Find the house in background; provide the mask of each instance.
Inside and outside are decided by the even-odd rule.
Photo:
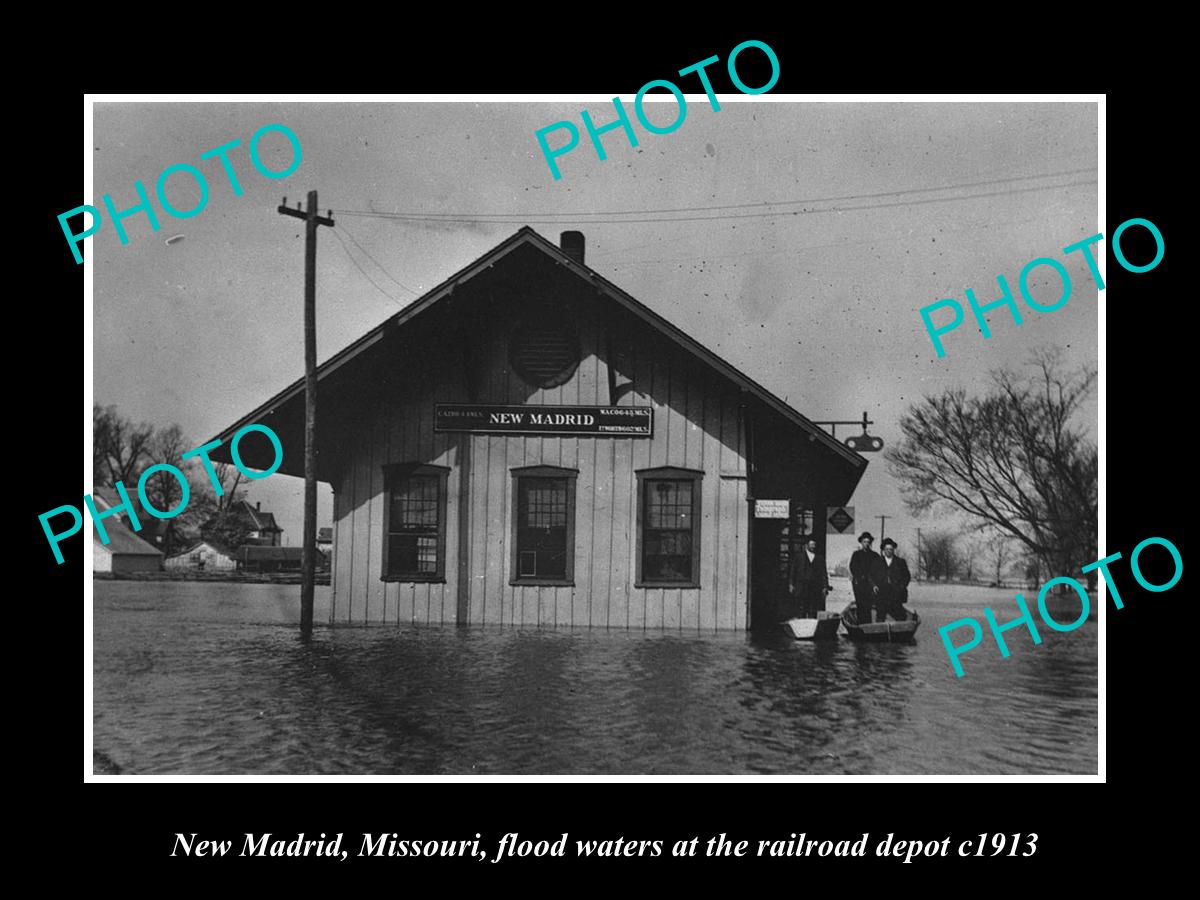
[[[103,519],[103,525],[110,541],[107,545],[102,543],[97,530],[93,527],[93,571],[119,575],[144,572],[155,572],[162,569],[163,553],[139,537],[127,524],[125,517],[119,515]],[[93,500],[100,511],[112,508],[114,504],[107,498],[114,495],[102,488],[94,491]]]
[[[252,505],[247,501],[241,500],[231,509],[234,515],[246,522],[249,532],[247,536],[247,543],[261,546],[278,547],[282,545],[282,537],[283,529],[278,526],[273,513],[261,511],[261,501]]]
[[[170,570],[236,571],[237,567],[237,552],[214,541],[201,541],[166,559],[163,565]]]

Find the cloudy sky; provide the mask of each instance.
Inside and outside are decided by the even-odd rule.
[[[651,135],[635,124],[640,145],[633,149],[619,130],[603,135],[608,160],[598,160],[587,139],[558,161],[563,177],[555,182],[533,135],[541,127],[590,111],[597,125],[612,120],[611,100],[592,96],[566,103],[97,103],[94,108],[94,205],[108,192],[119,210],[137,203],[133,183],[140,179],[151,193],[161,170],[175,163],[195,164],[209,177],[209,205],[193,219],[162,218],[156,234],[141,214],[125,220],[130,242],[123,247],[109,225],[87,243],[94,256],[94,392],[96,401],[158,425],[177,421],[198,445],[302,375],[303,225],[275,211],[283,194],[293,203],[315,188],[338,224],[319,234],[317,302],[318,354],[322,361],[527,223],[556,243],[561,230],[584,231],[589,265],[814,419],[854,419],[869,411],[873,433],[895,443],[899,417],[910,402],[955,384],[981,390],[991,368],[1021,365],[1033,347],[1057,343],[1073,366],[1097,361],[1097,294],[1079,253],[1064,261],[1076,287],[1066,307],[1046,315],[1026,311],[1021,328],[1001,309],[991,314],[993,338],[985,341],[971,320],[945,338],[947,357],[938,360],[918,314],[920,307],[973,288],[981,301],[999,298],[996,275],[1004,273],[1014,288],[1023,265],[1097,232],[1097,116],[1093,103],[807,103],[767,94],[756,98],[722,97],[719,113],[691,94],[684,123],[670,135]],[[879,514],[891,515],[886,528],[912,556],[916,527],[881,456],[873,456],[853,501],[861,524],[878,534]],[[298,171],[281,181],[256,173],[245,153],[251,134],[270,123],[283,123],[300,137],[304,157]],[[250,498],[277,512],[289,545],[301,541],[302,480],[277,475],[252,485]],[[199,153],[236,139],[242,146],[229,154],[245,192],[235,197],[216,160],[200,162]],[[285,138],[273,133],[260,144],[265,166],[282,170],[292,154]],[[168,196],[182,210],[194,206],[199,193],[187,175],[169,181]],[[1033,278],[1033,293],[1049,304],[1060,292],[1041,268]],[[829,547],[833,563],[853,550],[852,538],[838,538]],[[331,524],[330,492],[322,485],[319,525]],[[668,123],[675,111],[648,104],[652,121]],[[1085,410],[1088,430],[1096,432],[1095,400]]]

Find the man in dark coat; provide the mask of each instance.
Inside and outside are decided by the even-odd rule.
[[[817,612],[825,609],[826,593],[832,589],[829,583],[824,557],[817,552],[818,546],[815,536],[810,536],[806,539],[804,548],[795,553],[790,561],[789,570],[789,593],[794,599],[793,607],[800,617],[809,618],[816,617]]]
[[[887,614],[900,621],[907,621],[908,615],[901,604],[907,603],[910,574],[905,560],[895,556],[896,541],[886,537],[881,544],[882,556],[875,559],[870,572],[870,580],[874,596],[874,603],[878,620],[885,621]]]
[[[860,625],[872,622],[873,591],[870,579],[872,565],[879,557],[871,548],[874,539],[870,532],[864,531],[859,538],[860,548],[852,554],[849,565],[857,615]]]

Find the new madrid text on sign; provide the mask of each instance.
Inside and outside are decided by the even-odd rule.
[[[439,432],[456,432],[651,437],[653,433],[653,409],[648,407],[541,406],[470,404],[436,404],[434,431]]]

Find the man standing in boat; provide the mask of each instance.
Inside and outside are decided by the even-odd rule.
[[[827,592],[831,590],[824,558],[818,551],[818,544],[815,535],[809,535],[804,541],[804,548],[792,556],[789,568],[789,592],[795,599],[800,618],[812,618],[825,609],[825,600]]]
[[[907,621],[908,615],[902,604],[907,602],[910,574],[905,560],[895,556],[896,541],[886,537],[881,543],[882,556],[874,559],[870,572],[870,579],[877,619],[884,622],[889,614],[898,621]]]
[[[873,591],[870,577],[873,564],[880,557],[871,549],[874,539],[870,532],[865,531],[859,537],[860,549],[852,554],[849,565],[856,610],[857,619],[860,624],[866,624],[872,622]]]

